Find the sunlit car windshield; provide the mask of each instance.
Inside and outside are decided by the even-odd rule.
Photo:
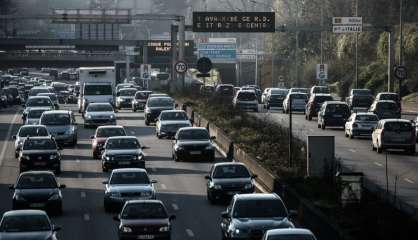
[[[1,232],[28,232],[45,231],[49,231],[51,230],[51,226],[49,221],[45,215],[20,215],[18,216],[8,216],[4,218],[1,224],[0,229]]]
[[[207,131],[202,129],[192,129],[188,130],[185,130],[179,131],[178,136],[178,140],[207,140],[209,139],[209,135]]]
[[[134,96],[137,90],[135,89],[122,89],[119,91],[119,95],[122,96]]]
[[[114,111],[112,106],[109,104],[92,104],[88,106],[86,110],[88,112],[112,112]]]
[[[311,235],[293,234],[286,235],[282,234],[284,235],[270,236],[265,240],[314,240],[314,239]]]
[[[375,115],[357,115],[355,120],[358,121],[369,121],[376,122],[378,121],[378,117]]]
[[[122,138],[120,139],[108,139],[107,143],[106,144],[106,149],[136,149],[140,148],[140,144],[139,143],[136,139],[132,138]]]
[[[43,125],[69,125],[71,121],[70,119],[70,115],[65,113],[56,113],[52,114],[44,114],[42,115],[40,123]]]
[[[23,175],[19,178],[17,183],[16,186],[17,189],[29,189],[50,188],[57,188],[57,184],[55,178],[50,174],[27,174]]]
[[[49,98],[45,97],[46,98],[29,98],[26,104],[27,107],[33,107],[48,106],[52,106],[51,100]]]
[[[126,136],[126,134],[123,128],[101,128],[97,130],[97,132],[96,137],[100,137],[104,138],[104,137],[121,136]]]
[[[57,147],[55,141],[51,139],[28,139],[24,141],[23,148],[25,150],[53,150],[57,149]]]
[[[233,217],[238,218],[271,218],[278,217],[283,218],[288,216],[287,212],[284,206],[281,201],[273,200],[244,200],[242,201],[236,201],[234,208]]]
[[[188,118],[186,114],[187,113],[181,112],[162,112],[160,118],[162,120],[187,120]]]
[[[84,90],[84,94],[87,95],[112,95],[112,86],[110,85],[85,85]]]
[[[172,107],[173,105],[174,104],[172,99],[167,97],[153,97],[148,100],[147,105],[150,107]]]
[[[18,135],[20,136],[18,137],[25,137],[30,136],[28,137],[39,136],[48,136],[48,132],[46,128],[44,127],[26,126],[25,126],[21,128]]]
[[[241,165],[227,165],[225,166],[217,166],[214,171],[213,176],[213,178],[249,178],[250,176],[250,174],[246,167],[245,167]]]
[[[148,176],[145,172],[117,172],[113,173],[110,180],[110,184],[150,184],[150,182]]]
[[[122,220],[123,219],[158,219],[167,218],[168,216],[166,211],[164,207],[159,203],[133,203],[125,206],[121,215]]]

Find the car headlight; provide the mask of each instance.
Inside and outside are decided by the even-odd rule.
[[[162,232],[166,232],[170,230],[169,226],[163,226],[159,228],[159,231]]]
[[[185,149],[181,146],[176,145],[175,150],[180,151],[181,151]]]
[[[25,155],[23,155],[20,157],[24,160],[29,160],[29,156]]]
[[[114,159],[113,158],[109,156],[106,156],[104,157],[106,161],[110,161]]]
[[[213,184],[212,187],[213,188],[217,190],[223,189],[222,188],[222,186],[218,184]]]
[[[150,114],[151,112],[152,111],[148,108],[146,108],[145,111],[145,113]]]
[[[116,100],[117,102],[121,102],[123,99],[122,100],[119,96]]]
[[[86,115],[86,117],[85,115],[86,119],[91,119],[93,117],[90,115]]]
[[[127,233],[133,232],[131,231],[133,230],[129,227],[123,226],[122,228],[122,232]]]
[[[205,147],[205,150],[213,150],[213,146],[211,145],[209,145]]]
[[[57,154],[51,154],[49,159],[52,160],[57,158],[58,157]]]
[[[110,115],[110,119],[114,119],[116,117],[113,115],[114,114]]]
[[[48,199],[51,200],[59,200],[60,199],[60,195],[57,193],[53,195]]]
[[[73,133],[75,129],[72,127],[65,132],[66,135],[70,135],[73,134]]]
[[[133,157],[135,161],[136,160],[142,160],[143,156],[144,155],[138,155]]]
[[[152,192],[144,192],[140,194],[145,197],[149,197],[152,196]]]
[[[15,200],[20,201],[26,201],[26,199],[19,194],[15,194],[14,197]]]
[[[246,189],[250,189],[253,188],[253,184],[251,183],[247,183],[249,184],[245,184],[244,188]]]

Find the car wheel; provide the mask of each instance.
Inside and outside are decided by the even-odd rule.
[[[349,138],[352,139],[354,138],[354,134],[352,132],[349,134]]]
[[[104,166],[102,166],[102,171],[104,172],[108,172],[108,169]]]
[[[133,108],[133,112],[136,112],[137,111],[136,108]]]
[[[382,153],[383,151],[382,147],[378,145],[380,144],[378,142],[376,148],[377,153]]]
[[[349,133],[348,135],[346,128],[345,130],[345,134],[344,134],[347,139],[349,137]]]
[[[321,125],[321,129],[324,130],[325,130],[326,127],[324,123],[322,124]]]
[[[150,125],[150,122],[147,120],[145,120],[145,125],[148,126]]]
[[[111,211],[111,207],[108,205],[110,204],[104,203],[104,209],[106,213],[112,212]]]
[[[60,165],[55,169],[54,173],[55,171],[55,174],[60,174],[61,172],[61,165]]]
[[[376,151],[374,150],[376,149],[373,142],[373,140],[371,145],[372,147],[372,151]]]

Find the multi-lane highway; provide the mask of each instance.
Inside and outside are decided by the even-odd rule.
[[[353,171],[363,172],[368,180],[378,185],[381,189],[386,190],[386,153],[379,154],[372,150],[370,138],[357,138],[353,139],[345,138],[343,129],[339,128],[327,128],[326,130],[318,129],[317,124],[317,119],[315,118],[311,121],[305,120],[304,114],[298,113],[293,114],[292,123],[293,134],[305,141],[308,135],[314,135],[335,136],[335,148],[336,156],[341,162],[343,166]],[[418,160],[417,155],[412,156],[402,152],[391,152],[387,154],[388,160],[388,180],[389,190],[393,195],[396,191],[397,199],[413,207],[412,209],[407,208],[404,205],[405,210],[411,210],[418,208]],[[284,126],[288,127],[288,114],[284,114],[277,110],[261,113],[268,114],[270,118]],[[404,115],[403,118],[413,120],[416,116],[408,115]],[[397,190],[395,190],[395,181]]]
[[[117,115],[117,123],[124,126],[128,134],[137,136],[141,144],[151,148],[145,150],[147,157],[146,167],[152,179],[159,181],[156,185],[157,198],[162,200],[167,207],[170,214],[175,214],[177,218],[173,224],[172,240],[185,240],[189,239],[210,240],[221,238],[219,225],[221,217],[220,213],[226,207],[210,205],[207,200],[204,175],[207,174],[212,163],[174,162],[171,158],[171,140],[159,140],[155,135],[154,126],[146,127],[144,123],[144,116],[142,112],[120,111]],[[94,129],[84,129],[83,124],[83,119],[77,114],[78,128],[78,145],[74,148],[67,148],[63,149],[62,173],[58,175],[60,183],[66,184],[67,188],[63,190],[63,215],[58,217],[52,217],[53,222],[63,227],[63,230],[59,233],[60,239],[69,240],[80,239],[117,239],[117,223],[112,218],[115,214],[105,213],[103,206],[104,187],[102,183],[106,178],[107,174],[102,173],[100,160],[93,160],[91,153],[90,136],[94,134]],[[0,111],[0,165],[0,210],[1,214],[10,209],[12,197],[8,188],[9,184],[14,184],[18,175],[18,163],[14,156],[14,148],[11,136],[15,135],[21,124],[21,110],[9,108]],[[76,105],[65,105],[66,109],[76,109]],[[217,161],[221,161],[220,157],[217,153]]]

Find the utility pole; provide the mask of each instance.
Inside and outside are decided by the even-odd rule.
[[[294,33],[296,34],[295,39],[295,79],[294,83],[296,83],[297,87],[300,87],[299,78],[299,52],[299,32],[298,30]],[[299,8],[298,4],[298,0],[294,3],[296,4],[296,10],[295,21],[296,29],[298,26]],[[293,87],[291,83],[289,87]]]
[[[274,42],[274,38],[275,36],[273,32],[272,35],[272,44],[271,61],[271,87],[274,87],[274,70],[275,64],[274,66],[275,55],[274,46],[275,46]]]
[[[388,67],[387,71],[388,79],[388,92],[393,92],[394,86],[394,79],[393,68],[395,64],[395,51],[394,53],[395,44],[394,33],[392,28],[388,28],[387,31],[389,35],[388,38]]]
[[[404,66],[403,56],[404,46],[403,26],[403,4],[404,0],[400,0],[400,21],[400,42],[399,57],[399,61],[398,65],[400,66]],[[400,101],[402,98],[401,93],[402,79],[398,79],[398,82],[399,86],[398,87]]]
[[[356,39],[355,40],[355,88],[358,88],[358,80],[359,76],[358,71],[358,49],[359,33],[356,32],[355,35]],[[358,0],[355,0],[355,16],[358,17]]]
[[[293,153],[292,152],[292,137],[293,139],[292,132],[292,96],[290,93],[289,98],[289,107],[288,105],[289,111],[289,140],[288,138],[289,143],[288,150],[289,150],[288,155],[289,153],[288,160],[289,168],[292,168]]]
[[[185,53],[185,18],[184,16],[180,16],[179,23],[179,49],[178,60],[180,61],[184,61]],[[181,83],[181,90],[184,91],[185,87],[185,73],[180,73],[179,75],[179,79]]]
[[[258,86],[258,39],[256,35],[255,44],[255,85]]]

